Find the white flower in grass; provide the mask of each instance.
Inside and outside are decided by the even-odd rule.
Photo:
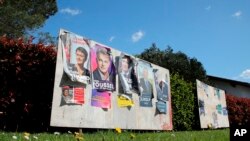
[[[14,135],[14,136],[11,137],[16,140],[17,138],[18,137]]]
[[[29,136],[24,136],[25,139],[29,140]]]
[[[33,136],[34,139],[38,139],[38,137],[37,136]]]
[[[175,134],[171,134],[172,137],[175,137]]]
[[[54,132],[54,135],[60,135],[60,133],[58,132]]]
[[[72,132],[70,131],[67,132],[70,134],[72,134]]]
[[[29,140],[30,133],[26,132],[24,132],[24,138],[28,140]]]

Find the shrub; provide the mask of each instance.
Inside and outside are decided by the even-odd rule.
[[[50,115],[54,80],[55,69],[56,59],[56,52],[53,46],[45,46],[42,44],[32,44],[30,39],[26,44],[21,38],[17,40],[9,39],[5,37],[0,37],[0,129],[9,130],[19,130],[17,131],[26,130],[46,130],[49,126]]]
[[[195,103],[194,99],[193,88],[192,83],[189,83],[184,80],[177,74],[171,74],[171,96],[172,102],[173,120],[173,124],[174,130],[192,130],[193,127],[195,123],[194,121],[195,115],[194,116],[195,108]]]
[[[250,126],[250,99],[248,98],[241,98],[228,94],[226,94],[226,99],[228,111],[229,116],[230,126],[235,126],[239,125]]]

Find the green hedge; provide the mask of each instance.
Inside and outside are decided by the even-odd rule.
[[[196,102],[195,104],[195,97],[193,91],[193,84],[187,82],[183,79],[177,74],[171,74],[171,96],[172,102],[173,120],[173,124],[174,130],[192,130],[194,125],[195,125],[194,118],[195,120],[195,114],[194,114]]]

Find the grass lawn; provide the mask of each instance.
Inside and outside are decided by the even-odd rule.
[[[54,134],[52,133],[36,133],[32,134],[26,133],[2,132],[0,132],[0,141],[28,141],[26,140],[33,141],[75,141],[79,140],[88,141],[125,141],[129,140],[154,141],[229,141],[229,129],[219,129],[217,130],[213,130],[195,131],[169,132],[154,132],[132,131],[124,130],[120,133],[114,130],[102,130],[92,133],[85,133],[81,134],[75,133],[68,132],[70,133],[61,133],[55,132]]]

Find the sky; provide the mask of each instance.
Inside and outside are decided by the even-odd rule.
[[[53,36],[58,36],[60,28],[67,30],[79,35],[106,45],[121,51],[132,55],[141,53],[148,48],[154,43],[163,51],[167,46],[171,46],[174,52],[180,51],[186,54],[191,58],[196,58],[202,63],[208,75],[250,83],[250,1],[248,0],[57,0],[58,12],[47,20],[43,27],[39,31],[48,32]]]

